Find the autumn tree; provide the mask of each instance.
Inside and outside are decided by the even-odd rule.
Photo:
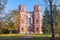
[[[16,18],[18,14],[19,16],[19,12],[16,10],[11,10],[10,12],[9,10],[9,14],[5,16],[5,20],[6,26],[8,29],[9,31],[10,29],[10,35],[13,31],[13,30],[17,31],[16,30],[18,31],[18,26],[17,28],[18,25],[15,20],[18,20]]]

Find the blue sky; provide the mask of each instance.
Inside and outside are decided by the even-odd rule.
[[[26,7],[26,11],[33,11],[34,9],[34,5],[39,5],[43,3],[42,0],[38,1],[40,0],[8,0],[5,10],[7,12],[9,10],[18,10],[19,5],[25,5]],[[44,11],[44,6],[41,6],[42,12]]]
[[[26,11],[33,11],[34,9],[34,5],[40,5],[41,6],[42,14],[44,12],[45,8],[46,7],[42,5],[44,4],[43,0],[12,0],[8,0],[5,10],[6,12],[10,10],[18,10],[19,5],[25,5],[26,7]],[[45,1],[47,0],[44,0]],[[59,5],[59,2],[58,3]],[[48,3],[47,2],[47,4],[48,4]]]

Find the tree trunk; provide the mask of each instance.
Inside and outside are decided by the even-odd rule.
[[[10,34],[12,34],[12,30],[10,30]]]

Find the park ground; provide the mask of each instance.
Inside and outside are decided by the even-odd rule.
[[[51,40],[51,36],[52,38],[51,34],[32,34],[32,37],[28,38],[30,37],[26,35],[28,34],[0,34],[0,40]],[[60,40],[60,38],[58,34],[55,35],[55,40]]]

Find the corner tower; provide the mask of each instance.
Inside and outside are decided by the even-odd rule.
[[[26,19],[26,7],[24,5],[20,5],[19,7],[20,19],[20,24],[19,33],[21,33],[25,34],[27,31],[26,26],[27,28],[26,24],[27,20]]]
[[[42,14],[41,9],[39,5],[35,5],[34,8],[34,33],[42,34],[43,33],[42,30]]]

